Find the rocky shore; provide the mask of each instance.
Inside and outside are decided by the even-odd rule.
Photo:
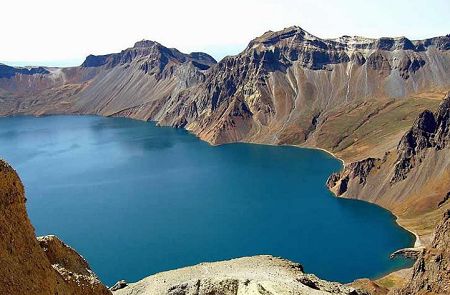
[[[277,32],[270,31],[252,40],[244,51],[217,62],[205,53],[185,54],[152,41],[141,41],[121,52],[99,56],[88,56],[82,66],[70,68],[17,68],[0,64],[0,115],[94,114],[156,121],[160,125],[184,128],[211,144],[219,144],[236,141],[280,145],[291,145],[324,149],[342,159],[345,165],[344,170],[331,176],[326,185],[338,196],[364,200],[385,207],[396,215],[401,226],[415,233],[424,249],[418,255],[417,261],[403,282],[381,286],[387,279],[375,282],[364,280],[354,283],[372,294],[449,294],[448,256],[450,172],[450,98],[448,94],[441,100],[450,88],[450,35],[420,40],[410,40],[404,37],[375,39],[345,36],[334,39],[319,38],[298,27],[291,27]],[[0,235],[7,238],[0,239],[0,294],[110,294],[109,290],[99,282],[84,259],[73,250],[55,237],[36,238],[26,213],[24,190],[19,178],[8,164],[0,162]],[[196,266],[152,276],[139,282],[114,291],[119,294],[279,294],[359,294],[357,290],[304,274],[300,266],[278,258],[259,256]],[[208,277],[204,269],[215,275]]]

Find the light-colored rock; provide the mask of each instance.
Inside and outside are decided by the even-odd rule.
[[[265,255],[233,259],[226,261],[207,263],[160,273],[150,276],[136,283],[132,283],[122,289],[115,291],[113,295],[150,295],[169,294],[173,295],[190,294],[202,295],[211,294],[228,294],[232,295],[245,294],[355,294],[363,294],[351,287],[318,279],[316,276],[304,273],[301,265],[287,260]]]

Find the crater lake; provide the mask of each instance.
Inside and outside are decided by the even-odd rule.
[[[120,279],[132,282],[158,272],[209,261],[215,261],[260,254],[280,256],[302,264],[306,271],[328,280],[347,282],[363,277],[373,278],[399,268],[411,265],[411,261],[400,259],[390,260],[389,255],[397,249],[412,246],[415,237],[397,225],[394,216],[382,208],[360,201],[335,198],[324,185],[330,174],[341,169],[341,162],[323,151],[283,146],[269,146],[241,143],[213,146],[201,141],[184,130],[156,126],[152,123],[120,118],[107,118],[91,116],[50,116],[46,117],[16,117],[0,118],[0,155],[15,167],[25,185],[28,211],[37,235],[55,234],[85,257],[103,282],[110,286]]]

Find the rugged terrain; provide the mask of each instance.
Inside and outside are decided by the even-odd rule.
[[[431,245],[421,252],[413,268],[412,272],[405,285],[392,293],[400,295],[417,294],[450,294],[450,210],[444,213],[444,218],[441,220],[436,228],[434,236]]]
[[[254,256],[235,259],[227,261],[210,263],[203,263],[195,266],[159,273],[127,286],[114,292],[115,295],[127,295],[132,294],[136,295],[157,294],[228,294],[232,295],[243,294],[362,294],[362,292],[350,287],[321,280],[313,275],[304,273],[301,265],[287,260],[270,256]]]
[[[450,208],[449,115],[450,99],[447,93],[450,89],[450,35],[421,40],[410,40],[404,37],[375,39],[345,36],[334,39],[321,39],[297,27],[291,27],[277,32],[267,32],[251,41],[245,50],[235,56],[229,56],[218,62],[205,53],[185,54],[152,41],[141,41],[119,53],[97,56],[89,55],[81,66],[68,68],[33,67],[21,68],[0,65],[0,115],[93,114],[107,116],[119,116],[155,121],[159,124],[185,128],[204,140],[216,144],[240,141],[280,145],[284,144],[320,148],[330,151],[345,162],[344,170],[331,176],[327,184],[336,195],[348,198],[355,198],[375,203],[393,211],[401,225],[415,232],[419,239],[416,244],[436,249],[432,232],[444,213]],[[422,286],[421,292],[427,290],[428,283],[416,283],[425,276],[417,275],[410,280],[411,289],[404,289],[403,295]],[[412,274],[437,272],[434,266],[429,269],[425,267],[415,267]],[[385,290],[374,282],[359,282],[379,291]],[[50,251],[44,246],[50,263],[59,250]],[[429,261],[433,255],[420,255],[418,261]],[[41,245],[58,245],[62,245],[43,239]],[[210,286],[209,282],[198,279],[200,285]],[[234,278],[234,284],[241,285],[241,278]],[[441,292],[433,286],[429,292]],[[185,288],[194,288],[190,282]]]
[[[429,244],[432,232],[442,213],[450,208],[450,144],[450,94],[448,94],[435,113],[427,110],[422,112],[418,117],[411,128],[401,138],[396,148],[388,151],[380,158],[373,157],[347,164],[344,170],[331,176],[327,184],[338,196],[361,199],[378,204],[393,211],[399,218],[399,223],[419,234],[423,243]]]
[[[44,237],[36,239],[33,228],[27,216],[25,205],[24,187],[15,171],[6,163],[0,160],[0,285],[0,294],[16,295],[32,294],[36,295],[43,294],[65,294],[69,295],[88,294],[111,294],[109,290],[101,284],[84,259],[72,249],[53,236]]]
[[[0,115],[93,114],[108,116],[121,116],[155,121],[159,124],[186,128],[204,140],[214,144],[240,141],[270,144],[285,144],[321,148],[331,152],[349,164],[345,170],[359,169],[361,165],[377,167],[384,161],[383,171],[397,160],[395,149],[404,133],[424,110],[435,111],[450,86],[450,35],[421,40],[410,40],[404,37],[375,39],[345,36],[334,39],[321,39],[298,27],[292,27],[276,32],[269,31],[251,41],[240,54],[226,57],[218,63],[206,53],[185,54],[152,41],[143,40],[120,52],[101,56],[90,55],[79,67],[63,68],[34,67],[18,68],[0,65]],[[405,188],[410,181],[401,179],[399,174],[395,180],[378,180],[373,184],[385,183],[371,191],[372,173],[367,184],[361,179],[361,187],[366,187],[366,194],[351,183],[345,192],[336,192],[340,195],[367,200],[378,204],[405,218],[429,213],[433,218],[425,218],[427,224],[415,225],[405,219],[403,225],[428,236],[431,232],[440,212],[430,213],[448,191],[446,158],[438,163],[439,171],[410,172],[409,179],[418,178],[413,189]],[[423,161],[436,161],[445,154],[436,150],[436,157],[423,156]],[[407,195],[410,202],[402,202]],[[426,162],[422,167],[434,165]]]
[[[205,53],[184,54],[151,41],[142,41],[119,53],[100,56],[88,56],[82,66],[70,68],[14,68],[0,65],[0,114],[95,114],[109,116],[121,116],[156,121],[160,124],[186,128],[212,144],[241,141],[275,144],[290,144],[325,148],[347,161],[361,159],[374,153],[378,155],[395,145],[404,130],[410,126],[416,115],[425,109],[434,109],[440,99],[450,87],[450,36],[445,36],[415,41],[403,37],[374,39],[344,36],[336,39],[321,39],[296,26],[276,32],[268,32],[250,42],[246,49],[236,56],[226,57],[218,63]],[[396,124],[389,124],[396,119]]]

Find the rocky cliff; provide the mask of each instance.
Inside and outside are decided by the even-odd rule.
[[[411,275],[403,288],[394,291],[393,294],[401,295],[416,294],[450,294],[450,210],[444,213],[444,216],[436,228],[432,243],[429,247],[422,251],[413,267]]]
[[[26,214],[24,190],[23,186],[16,172],[5,162],[0,161],[0,237],[0,294],[17,295],[29,294],[44,295],[64,294],[71,295],[82,294],[103,295],[110,294],[109,290],[101,284],[84,259],[72,249],[53,236],[36,239],[33,228]]]
[[[361,199],[379,204],[391,210],[400,217],[400,222],[415,230],[428,241],[440,215],[450,207],[448,200],[450,189],[450,160],[449,156],[450,126],[450,94],[447,94],[436,112],[425,111],[420,114],[410,129],[403,136],[394,150],[389,151],[381,158],[369,158],[346,165],[343,171],[330,176],[327,186],[339,196]]]
[[[336,194],[344,197],[361,199],[378,204],[394,212],[402,225],[417,232],[424,244],[431,244],[432,231],[440,217],[449,207],[450,184],[449,133],[449,97],[440,104],[441,97],[450,89],[450,35],[415,41],[403,37],[374,39],[344,36],[336,39],[321,39],[297,27],[291,27],[277,32],[267,32],[251,41],[244,51],[235,56],[229,56],[218,62],[205,53],[185,54],[152,41],[144,40],[118,53],[99,56],[89,55],[81,66],[68,68],[33,67],[19,68],[0,65],[0,115],[33,114],[94,114],[108,116],[121,116],[144,120],[152,120],[164,125],[186,128],[204,140],[214,144],[238,141],[318,147],[330,151],[348,163],[342,172],[331,176],[327,184]],[[84,265],[81,260],[61,261],[54,255],[70,250],[57,242],[44,239],[40,241],[46,251],[33,247],[26,255],[37,255],[21,271],[25,273],[36,266],[32,263],[43,263],[47,266],[37,266],[44,273],[38,274],[34,283],[23,282],[24,286],[35,286],[40,281],[48,290],[65,285],[53,278],[55,269],[62,277],[75,273],[77,278],[89,277],[90,271],[72,270],[73,264]],[[31,225],[24,225],[24,232],[34,235]],[[7,214],[27,214],[21,209]],[[238,277],[232,286],[241,284]],[[195,288],[189,282],[185,288]],[[47,270],[48,263],[55,265]],[[22,282],[25,275],[16,279]]]
[[[436,106],[435,101],[427,99],[450,89],[450,35],[415,41],[402,37],[374,39],[344,36],[336,39],[321,39],[298,27],[291,27],[277,32],[267,32],[251,41],[245,50],[238,55],[226,57],[218,63],[205,53],[185,54],[152,41],[142,41],[119,53],[97,56],[88,56],[81,66],[70,68],[24,68],[0,67],[0,114],[96,114],[108,116],[123,116],[156,121],[160,124],[186,128],[208,142],[215,144],[237,141],[245,141],[275,144],[291,144],[313,146],[327,149],[346,159],[360,159],[379,146],[381,141],[373,141],[368,131],[378,127],[382,127],[383,147],[392,145],[420,111]],[[399,119],[397,126],[386,126],[391,119]]]

